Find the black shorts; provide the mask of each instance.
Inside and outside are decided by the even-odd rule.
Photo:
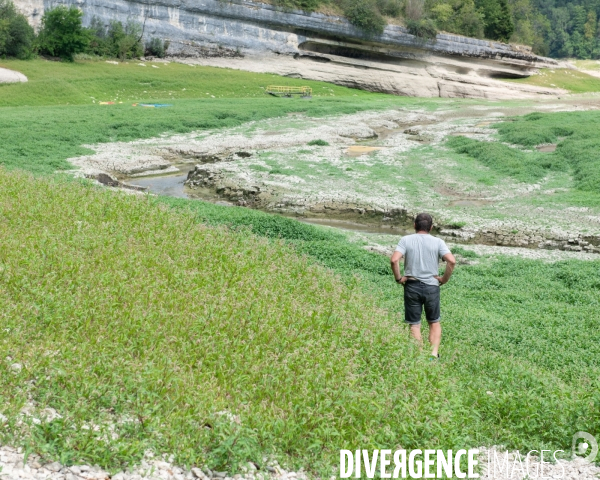
[[[411,325],[419,325],[421,322],[422,311],[424,307],[426,319],[430,324],[440,322],[440,287],[436,285],[431,285],[416,281],[407,281],[404,285],[405,322]]]

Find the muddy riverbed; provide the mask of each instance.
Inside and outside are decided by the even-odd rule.
[[[69,160],[90,178],[103,171],[121,182],[139,186],[157,194],[201,199],[228,205],[244,206],[295,217],[301,220],[361,232],[400,235],[410,231],[411,220],[417,211],[430,211],[436,220],[436,233],[456,243],[593,253],[600,253],[600,210],[578,206],[577,213],[587,221],[573,225],[573,208],[553,201],[554,195],[567,189],[570,179],[557,176],[547,178],[535,184],[524,184],[505,178],[499,179],[483,165],[450,152],[443,144],[449,135],[462,135],[483,140],[494,140],[493,125],[511,115],[540,111],[578,110],[598,107],[597,102],[578,102],[572,99],[563,103],[536,103],[523,106],[473,105],[461,109],[441,108],[431,111],[420,109],[398,109],[381,112],[365,112],[319,119],[296,115],[256,122],[225,130],[197,132],[132,142],[88,146],[97,153]],[[556,145],[541,145],[538,151],[551,153]]]

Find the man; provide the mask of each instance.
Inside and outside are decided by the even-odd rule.
[[[439,358],[439,348],[441,340],[440,309],[440,287],[449,281],[456,263],[455,259],[443,240],[429,235],[433,225],[433,219],[429,214],[421,213],[414,219],[414,226],[416,233],[402,237],[396,249],[391,258],[391,266],[396,282],[404,286],[405,321],[410,327],[410,334],[422,345],[421,330],[421,315],[424,306],[425,315],[430,327],[429,339],[432,349],[432,359]],[[439,277],[439,258],[447,263],[443,276]],[[404,276],[401,276],[399,261],[404,257]]]

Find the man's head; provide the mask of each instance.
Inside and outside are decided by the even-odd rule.
[[[433,220],[430,214],[425,213],[421,213],[416,216],[414,223],[414,227],[417,232],[421,231],[430,232],[432,228],[433,224]]]

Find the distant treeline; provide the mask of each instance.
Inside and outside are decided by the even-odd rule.
[[[45,12],[42,18],[41,27],[38,33],[29,25],[25,16],[18,12],[11,0],[0,0],[0,57],[14,57],[27,60],[37,54],[41,54],[72,61],[75,54],[86,54],[110,58],[128,59],[148,55],[163,57],[168,47],[168,41],[156,38],[152,38],[144,44],[142,39],[143,35],[143,26],[136,22],[123,23],[111,20],[107,25],[94,16],[88,28],[82,27],[82,12],[74,7],[58,6]]]
[[[598,35],[598,17],[600,13],[600,0],[275,0],[280,6],[312,11],[329,4],[341,11],[353,24],[369,34],[380,34],[390,19],[401,19],[411,33],[426,40],[434,40],[439,30],[479,38],[531,45],[535,53],[553,57],[600,58],[600,43]],[[60,6],[47,11],[43,16],[41,28],[37,35],[24,16],[18,12],[10,0],[0,0],[0,57],[28,58],[37,53],[73,60],[73,54],[82,53],[124,59],[138,57],[144,54],[163,57],[168,47],[168,41],[152,37],[146,44],[142,44],[143,26],[135,22],[122,23],[114,21],[106,24],[94,17],[89,27],[84,28],[81,22],[82,14],[77,8]]]

